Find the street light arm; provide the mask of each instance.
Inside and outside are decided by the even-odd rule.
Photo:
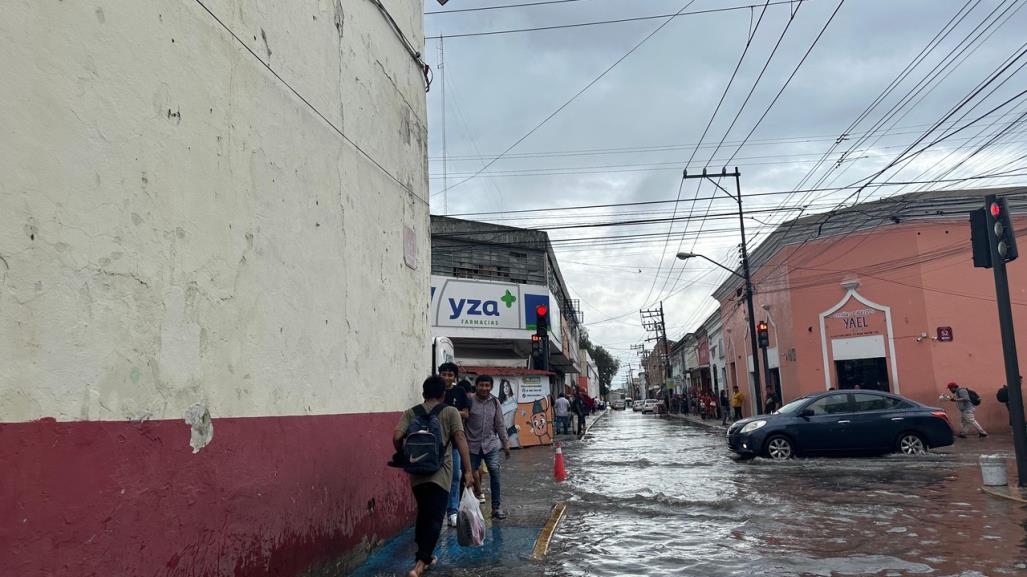
[[[736,271],[721,264],[701,254],[695,253],[682,253],[677,253],[677,258],[683,260],[687,260],[688,258],[697,257],[701,258],[719,267],[744,280],[746,280],[744,276]]]

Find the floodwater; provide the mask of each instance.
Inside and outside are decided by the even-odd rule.
[[[759,459],[734,461],[720,431],[669,418],[617,410],[598,421],[583,440],[564,443],[570,478],[559,485],[552,480],[553,452],[545,447],[519,450],[504,468],[503,493],[511,518],[492,524],[485,548],[460,548],[446,530],[438,549],[439,563],[425,575],[436,577],[716,576],[928,576],[937,577],[1027,576],[1027,507],[980,493],[977,455],[983,450],[992,452],[1000,440],[972,441],[922,457],[891,456],[872,458],[797,459],[785,463]],[[530,560],[531,547],[552,503],[562,499],[569,507],[552,541],[549,555],[542,561]],[[413,557],[412,535],[396,539],[396,550],[380,552],[389,562],[365,569],[359,576],[401,575]]]
[[[919,457],[892,456],[873,458],[797,459],[783,464],[762,459],[734,461],[725,447],[723,433],[677,420],[618,410],[600,421],[574,450],[580,464],[567,484],[570,509],[553,541],[544,574],[561,576],[694,575],[834,576],[838,575],[931,576],[1027,575],[1027,511],[1021,505],[980,494],[976,454],[956,451]]]

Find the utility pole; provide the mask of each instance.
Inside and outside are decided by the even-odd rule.
[[[437,67],[439,69],[441,78],[441,98],[442,112],[441,110],[442,138],[443,191],[443,215],[448,214],[448,164],[446,140],[446,89],[445,76],[444,53],[444,37],[439,37],[439,63]]]
[[[632,345],[629,347],[640,357],[640,368],[644,367],[646,361],[651,352],[645,348],[645,344],[643,342],[642,344]],[[644,384],[642,384],[641,399],[648,398],[648,391]],[[648,373],[648,367],[646,372]]]
[[[642,310],[640,312],[643,328],[645,331],[655,333],[654,337],[646,339],[648,341],[653,340],[657,341],[657,348],[661,338],[663,341],[663,351],[658,353],[655,346],[653,352],[658,355],[657,359],[660,363],[663,373],[663,379],[659,381],[660,391],[659,397],[664,397],[666,394],[666,381],[670,374],[669,344],[667,339],[662,300],[659,307],[654,309]]]
[[[742,278],[744,282],[753,369],[752,376],[757,413],[762,414],[764,409],[761,387],[759,360],[759,349],[757,343],[756,324],[753,301],[753,292],[744,223],[744,215],[740,185],[740,172],[736,166],[733,173],[728,173],[724,167],[721,173],[708,174],[705,168],[701,174],[689,175],[686,169],[683,173],[683,179],[704,179],[708,180],[737,203],[740,228],[741,242]],[[734,177],[736,182],[736,194],[731,194],[714,178]]]
[[[1010,415],[1018,475],[1018,486],[1023,487],[1027,486],[1027,430],[1025,426],[1023,399],[1014,330],[1006,267],[1006,261],[1014,259],[1017,255],[1010,218],[1007,206],[1004,199],[998,200],[995,195],[986,195],[984,213],[985,213],[990,250],[990,264],[993,269],[1008,396],[1007,405]]]

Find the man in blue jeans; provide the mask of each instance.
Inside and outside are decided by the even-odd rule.
[[[467,420],[469,403],[467,393],[460,387],[455,385],[459,369],[455,363],[445,362],[438,367],[439,376],[445,381],[445,403],[457,409],[464,421]],[[461,495],[460,486],[460,480],[462,476],[462,464],[460,454],[455,446],[452,449],[453,475],[447,505],[447,521],[449,526],[455,527],[457,523],[457,513]]]
[[[508,516],[501,506],[501,494],[500,487],[501,475],[499,454],[500,448],[508,460],[510,456],[509,440],[499,399],[491,395],[494,380],[489,375],[478,375],[475,384],[475,394],[470,397],[470,408],[465,427],[465,434],[467,439],[472,470],[477,478],[479,468],[483,460],[488,470],[492,510],[491,517],[495,519],[503,519]],[[480,480],[476,479],[475,485],[480,487]]]

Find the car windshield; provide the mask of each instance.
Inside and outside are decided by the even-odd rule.
[[[792,414],[796,413],[803,404],[808,400],[804,397],[793,401],[785,405],[776,411],[775,410],[775,414]]]

